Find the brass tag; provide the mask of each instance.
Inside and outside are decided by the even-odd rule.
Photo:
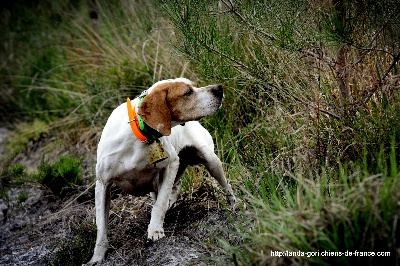
[[[155,164],[164,160],[168,158],[168,157],[159,140],[158,139],[151,142],[147,142],[147,152],[150,164]]]

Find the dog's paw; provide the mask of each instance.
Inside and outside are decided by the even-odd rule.
[[[154,241],[156,241],[164,237],[165,237],[164,230],[163,228],[150,228],[149,226],[148,231],[148,239]]]
[[[91,261],[93,260],[89,261],[88,263],[84,264],[81,265],[83,266],[91,266],[100,265],[102,262],[102,260],[96,261]]]
[[[93,255],[91,259],[88,263],[81,265],[90,266],[97,265],[101,264],[104,260],[108,249],[108,241],[107,239],[103,239],[97,243],[96,244]]]
[[[227,199],[229,203],[229,209],[233,211],[236,210],[239,204],[239,199],[238,201],[234,195],[227,195]]]
[[[87,263],[86,264],[82,264],[82,266],[93,266],[101,264],[104,260],[104,256],[98,256],[94,255],[91,260]]]

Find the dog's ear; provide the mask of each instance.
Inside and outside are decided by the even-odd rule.
[[[171,116],[170,111],[167,104],[167,99],[168,87],[159,87],[153,89],[143,100],[140,106],[139,105],[138,113],[147,125],[156,130],[164,136],[167,136],[171,134]]]

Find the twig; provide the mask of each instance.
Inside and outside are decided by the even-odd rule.
[[[385,50],[381,49],[374,49],[372,46],[376,39],[379,35],[384,29],[388,24],[391,19],[396,15],[396,12],[393,12],[393,16],[389,16],[389,18],[385,21],[380,29],[376,31],[376,32],[368,44],[366,48],[360,47],[358,47],[352,44],[350,44],[358,49],[363,50],[365,51],[363,52],[362,52],[360,56],[353,64],[354,65],[355,65],[361,62],[363,59],[366,53],[370,51],[379,51],[384,52],[393,56],[394,56],[393,54]]]
[[[292,95],[293,98],[297,101],[301,103],[309,106],[314,109],[318,110],[318,111],[333,117],[339,120],[342,118],[338,115],[330,111],[323,109],[322,109],[318,106],[316,106],[312,103],[304,101],[301,99],[297,97]]]
[[[318,111],[333,117],[339,120],[341,119],[341,117],[332,112],[331,112],[327,110],[319,108],[321,107],[316,106],[311,103],[308,103],[300,100],[302,103],[307,105],[313,108],[318,110]]]
[[[204,47],[208,49],[213,52],[218,54],[233,62],[239,66],[247,70],[249,69],[249,67],[243,63],[239,61],[234,58],[233,58],[218,50],[204,43],[203,42]]]
[[[265,36],[266,37],[273,41],[278,41],[278,39],[277,37],[262,30],[249,22],[236,10],[232,1],[230,0],[221,0],[221,2],[228,8],[228,12],[229,11],[239,18],[240,20],[249,26],[249,27]]]
[[[61,211],[67,208],[68,207],[74,202],[81,196],[91,189],[95,184],[96,183],[95,181],[91,183],[90,186],[88,186],[85,190],[67,204],[67,205],[63,207]]]
[[[306,54],[316,58],[324,62],[330,66],[334,65],[332,64],[332,60],[328,57],[327,56],[318,54],[314,52],[309,49],[301,51],[304,52]]]
[[[384,80],[386,79],[390,72],[400,60],[400,51],[394,59],[392,63],[389,67],[384,74],[382,78],[375,82],[372,89],[368,95],[362,102],[355,106],[356,110],[357,109],[362,105],[365,105],[376,91],[379,89],[380,85],[382,85]]]

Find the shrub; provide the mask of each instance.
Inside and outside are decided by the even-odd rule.
[[[25,191],[23,191],[18,195],[17,199],[17,203],[20,204],[22,204],[27,200],[29,196],[28,195]]]
[[[260,143],[252,148],[266,147],[274,155],[268,158],[267,164],[272,162],[277,169],[286,160],[291,150],[297,160],[304,160],[303,165],[319,167],[314,163],[336,163],[338,156],[342,161],[358,159],[364,142],[377,152],[380,148],[374,134],[369,134],[371,128],[365,126],[372,117],[382,123],[373,125],[379,127],[378,131],[389,129],[394,125],[384,117],[397,115],[395,109],[399,95],[395,90],[399,81],[397,70],[400,58],[398,33],[394,29],[398,26],[399,8],[395,1],[389,0],[384,4],[368,1],[360,5],[357,1],[345,0],[330,2],[281,1],[263,2],[247,1],[238,2],[223,0],[217,2],[207,1],[184,1],[168,0],[163,2],[164,9],[177,30],[177,48],[193,62],[193,66],[203,79],[223,81],[228,89],[225,124],[235,124],[226,127],[223,133],[233,129],[232,135],[237,137],[239,147],[245,147],[249,139]],[[249,167],[254,167],[246,154],[243,154],[244,163],[249,163]],[[219,127],[215,121],[213,127]],[[390,136],[397,132],[391,131]],[[385,138],[386,143],[391,139]]]
[[[38,174],[35,174],[33,178],[42,184],[50,189],[56,196],[63,197],[76,188],[77,186],[82,185],[83,181],[81,176],[82,174],[82,170],[80,166],[79,167],[80,160],[72,157],[66,156],[60,156],[55,162],[51,164],[45,162],[38,166]]]
[[[26,168],[25,166],[19,163],[16,163],[18,164],[5,166],[5,167],[2,172],[0,178],[0,189],[11,186],[13,184],[18,184],[23,183],[27,175]]]

